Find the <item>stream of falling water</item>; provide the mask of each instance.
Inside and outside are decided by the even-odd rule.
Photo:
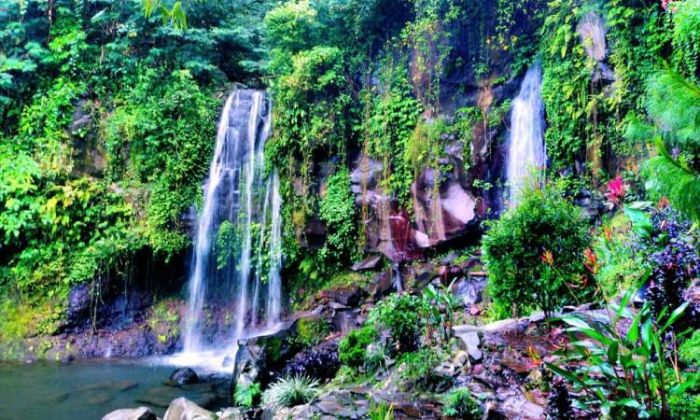
[[[544,118],[544,107],[541,95],[541,69],[536,63],[527,72],[520,89],[518,96],[513,100],[508,145],[507,180],[509,187],[508,201],[511,208],[517,206],[522,189],[530,182],[538,182],[539,176],[537,172],[544,168],[546,157],[544,138],[545,123]]]
[[[226,101],[219,121],[215,149],[204,194],[204,202],[199,216],[189,286],[188,314],[183,328],[183,352],[176,358],[195,363],[205,355],[230,355],[235,352],[238,339],[248,336],[252,331],[271,328],[279,323],[282,312],[282,299],[280,271],[282,262],[279,180],[276,171],[266,178],[264,164],[264,146],[271,129],[270,103],[263,91],[241,89],[233,92]],[[233,302],[231,326],[210,325],[207,320],[213,307],[224,307]],[[212,342],[211,337],[225,337],[224,342]]]

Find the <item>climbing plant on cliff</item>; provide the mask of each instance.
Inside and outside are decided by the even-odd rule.
[[[331,264],[348,264],[356,252],[357,237],[356,218],[354,196],[350,188],[350,177],[346,168],[340,170],[328,179],[326,193],[320,204],[320,218],[324,223],[328,232],[325,246],[321,251],[321,257],[325,259]]]

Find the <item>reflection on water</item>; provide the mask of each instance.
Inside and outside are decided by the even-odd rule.
[[[142,361],[110,361],[80,361],[67,366],[54,363],[14,364],[0,363],[0,420],[60,419],[100,419],[105,414],[116,409],[143,406],[150,406],[161,418],[171,400],[184,396],[209,409],[215,409],[227,404],[228,380],[224,377],[213,378],[205,383],[178,387],[165,384],[174,367]]]

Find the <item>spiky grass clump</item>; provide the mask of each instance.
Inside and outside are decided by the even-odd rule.
[[[270,386],[263,394],[262,401],[264,406],[274,411],[281,408],[292,407],[310,402],[319,394],[319,384],[318,380],[313,380],[303,375],[294,375],[296,376],[285,378],[281,378]]]

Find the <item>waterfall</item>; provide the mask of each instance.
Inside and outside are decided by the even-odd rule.
[[[275,171],[265,180],[264,145],[271,131],[270,103],[263,91],[241,89],[233,92],[226,101],[219,121],[214,154],[204,192],[204,202],[198,221],[189,286],[188,313],[183,332],[183,354],[195,354],[216,348],[228,349],[235,348],[237,340],[246,336],[253,329],[272,326],[279,322],[282,311],[280,268],[282,264],[279,180]],[[214,326],[215,332],[230,338],[224,343],[206,343],[206,336],[211,334],[212,326],[206,324],[207,310],[215,306],[226,307],[232,304],[233,326]]]
[[[546,153],[544,141],[544,133],[545,127],[543,102],[541,96],[541,69],[536,63],[527,72],[520,89],[518,96],[513,100],[508,143],[507,180],[510,188],[509,195],[509,205],[514,208],[518,203],[520,191],[536,173],[532,171],[543,169],[546,161]]]

